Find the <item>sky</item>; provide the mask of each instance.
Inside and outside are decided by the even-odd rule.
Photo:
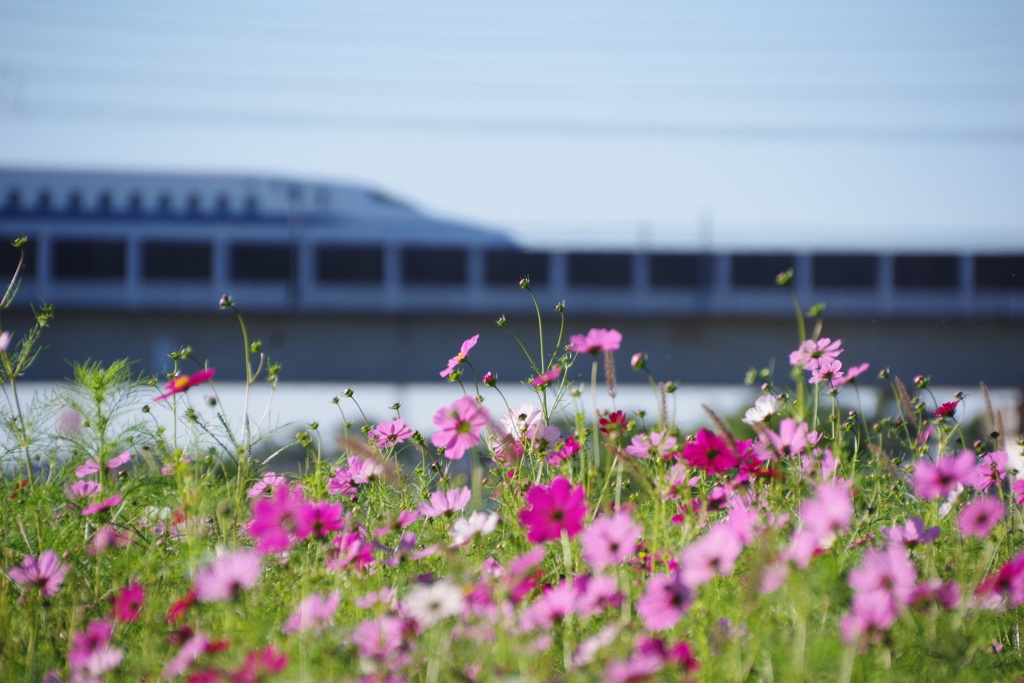
[[[502,228],[527,244],[638,247],[662,245],[903,248],[999,250],[1024,248],[1024,7],[1017,1],[801,2],[471,2],[464,0],[349,2],[342,0],[180,0],[174,3],[48,0],[0,0],[0,166],[259,174],[367,184],[403,198],[428,212]]]

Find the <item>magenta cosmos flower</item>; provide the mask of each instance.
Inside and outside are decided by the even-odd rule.
[[[682,457],[690,466],[704,470],[711,474],[724,472],[729,469],[735,467],[739,464],[739,458],[731,449],[726,441],[709,430],[701,429],[694,440],[686,444],[682,452]]]
[[[38,559],[30,555],[25,555],[21,566],[11,568],[8,573],[9,577],[15,582],[20,584],[38,588],[43,597],[51,597],[57,593],[64,580],[69,567],[59,561],[58,557],[53,550],[46,550],[39,555]]]
[[[153,401],[159,401],[164,400],[175,394],[182,393],[195,385],[209,381],[213,378],[215,371],[212,367],[200,371],[192,375],[181,375],[166,384],[164,393],[156,397]]]
[[[613,352],[621,347],[622,335],[618,330],[601,328],[593,328],[586,334],[571,335],[570,340],[569,352],[595,354],[602,352]]]
[[[446,368],[440,372],[440,377],[446,377],[450,375],[456,367],[467,360],[469,352],[476,344],[479,338],[479,333],[463,341],[458,354],[449,360]]]
[[[444,454],[448,459],[460,460],[468,449],[480,443],[480,432],[489,420],[489,412],[470,396],[462,396],[449,407],[439,409],[432,420],[439,430],[432,435],[431,440],[434,446],[445,449]]]
[[[564,476],[558,476],[547,485],[536,485],[525,495],[529,507],[520,511],[520,522],[529,529],[527,537],[533,544],[560,538],[563,529],[571,539],[581,531],[584,518],[588,509],[585,500],[585,492],[582,486],[573,487]]]

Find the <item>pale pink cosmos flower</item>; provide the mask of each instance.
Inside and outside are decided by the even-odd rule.
[[[910,517],[905,524],[882,529],[883,536],[892,543],[910,547],[920,544],[928,544],[934,542],[940,534],[940,528],[936,526],[925,529],[923,520],[919,517]]]
[[[378,424],[368,432],[368,436],[381,450],[391,448],[406,441],[413,436],[413,431],[401,418],[390,421],[386,421]]]
[[[356,599],[354,604],[361,609],[369,609],[378,604],[389,605],[393,605],[396,595],[396,591],[392,588],[383,588],[377,591],[373,591]]]
[[[634,521],[629,512],[620,512],[613,515],[600,515],[580,535],[583,558],[594,571],[601,571],[606,568],[622,563],[636,552],[639,539],[643,532],[643,527]]]
[[[834,361],[842,354],[841,341],[823,337],[817,340],[805,340],[798,349],[790,354],[789,359],[791,365],[796,366],[808,371],[815,371],[820,365]]]
[[[650,576],[645,592],[637,601],[637,613],[643,622],[645,628],[651,631],[667,630],[675,626],[692,604],[694,595],[691,589],[682,581],[678,571],[671,574],[655,574]]]
[[[663,459],[673,452],[677,444],[677,438],[669,435],[666,430],[650,432],[650,434],[644,433],[638,434],[633,437],[630,445],[625,448],[627,454],[643,459],[649,457]]]
[[[479,338],[479,333],[463,341],[459,353],[457,354],[448,361],[447,367],[440,372],[440,377],[448,377],[456,367],[467,360],[469,352],[476,344]]]
[[[933,463],[924,459],[916,464],[912,477],[912,483],[915,493],[919,498],[928,499],[934,499],[949,496],[957,485],[965,485],[969,483],[976,467],[976,456],[970,451],[966,450],[955,456],[944,456]]]
[[[39,589],[41,596],[48,598],[56,594],[62,584],[69,569],[68,565],[62,564],[53,550],[46,550],[41,553],[38,558],[26,554],[20,567],[13,567],[8,571],[8,575],[14,582]]]
[[[199,568],[196,572],[194,584],[197,601],[204,602],[231,601],[237,598],[241,591],[251,589],[258,581],[262,573],[261,554],[256,550],[242,549],[217,558],[210,564]]]
[[[496,529],[499,518],[497,513],[474,512],[469,518],[460,518],[454,523],[450,533],[453,540],[451,547],[460,547],[466,545],[475,537],[488,535]]]
[[[569,351],[575,353],[597,354],[603,352],[612,352],[620,349],[623,334],[614,329],[594,328],[585,334],[571,335],[570,340]]]
[[[183,643],[179,651],[165,666],[162,672],[163,679],[169,681],[181,676],[196,660],[210,648],[211,644],[207,637],[200,631],[195,631],[189,639]]]
[[[653,653],[634,652],[627,660],[610,660],[607,664],[603,680],[607,683],[631,683],[650,680],[656,674],[664,669],[665,663],[662,658]]]
[[[454,513],[463,510],[469,502],[472,494],[468,487],[463,486],[449,491],[436,491],[432,493],[428,501],[421,502],[418,509],[424,517],[432,518]]]
[[[706,583],[717,576],[726,576],[732,573],[734,567],[744,547],[740,539],[730,526],[723,524],[716,524],[703,536],[682,550],[678,559],[680,580],[692,589]]]
[[[527,492],[526,499],[528,506],[520,511],[520,522],[528,528],[527,538],[533,543],[559,539],[564,530],[570,539],[580,532],[587,510],[586,495],[582,486],[574,486],[563,476],[558,476],[547,485],[536,485]]]
[[[278,488],[286,487],[288,482],[287,478],[272,471],[268,471],[256,482],[247,490],[247,497],[252,498],[260,496],[273,497]]]
[[[984,539],[1005,516],[1006,512],[1005,508],[996,496],[981,496],[964,507],[957,519],[957,526],[964,535]]]
[[[77,433],[81,428],[84,423],[84,419],[78,411],[70,406],[63,406],[58,412],[57,417],[56,428],[59,433],[65,435],[72,435]]]
[[[550,630],[556,623],[560,623],[568,616],[575,613],[578,594],[577,589],[570,580],[564,580],[554,586],[546,586],[540,596],[530,605],[523,610],[520,619],[520,629],[524,632],[539,630]]]
[[[0,333],[0,353],[7,351],[9,347],[12,336],[12,332],[8,330]]]
[[[331,624],[340,603],[340,592],[332,591],[325,597],[316,593],[311,594],[303,598],[296,609],[288,618],[282,628],[283,632],[287,634],[310,631],[320,631]]]
[[[449,407],[439,409],[434,416],[433,421],[438,430],[432,435],[431,440],[434,446],[445,449],[444,456],[452,460],[461,459],[467,450],[481,442],[480,433],[489,420],[489,411],[470,396],[462,396]]]

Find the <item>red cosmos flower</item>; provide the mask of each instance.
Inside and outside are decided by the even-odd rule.
[[[956,400],[951,402],[947,402],[942,404],[936,408],[933,414],[936,417],[946,418],[947,417],[952,417],[956,409],[957,405]]]
[[[214,368],[209,368],[198,372],[192,375],[181,375],[166,384],[164,393],[155,398],[154,401],[159,401],[164,400],[175,394],[181,393],[198,384],[206,382],[212,379],[215,373]]]
[[[627,426],[627,420],[624,412],[620,410],[611,413],[606,417],[599,418],[599,430],[603,433],[610,439],[614,440],[619,438],[624,433]]]

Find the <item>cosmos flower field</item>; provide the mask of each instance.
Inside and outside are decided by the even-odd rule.
[[[136,378],[129,363],[76,365],[73,384],[41,399],[18,398],[17,383],[38,350],[51,311],[39,309],[37,327],[18,338],[2,333],[4,468],[0,488],[0,668],[6,681],[425,681],[1024,681],[1020,634],[1024,600],[1023,484],[997,414],[972,433],[961,422],[962,402],[983,396],[933,396],[927,377],[901,379],[856,361],[857,350],[821,333],[808,336],[802,312],[786,370],[750,378],[761,394],[743,415],[686,416],[708,425],[690,434],[670,421],[675,384],[656,375],[639,339],[625,339],[614,328],[575,331],[562,303],[553,310],[538,305],[538,317],[559,330],[507,330],[527,361],[520,378],[499,378],[472,363],[478,337],[452,340],[452,358],[438,358],[439,382],[458,383],[464,396],[438,408],[430,424],[406,424],[397,405],[387,421],[362,421],[357,387],[333,397],[346,421],[341,450],[319,424],[305,427],[294,443],[306,456],[298,472],[276,472],[255,417],[223,414],[216,400],[216,362],[187,349],[173,355],[177,370],[168,378]],[[239,318],[248,385],[279,379],[229,296],[220,306]],[[651,406],[631,414],[615,406],[616,375],[630,373],[651,384]],[[882,378],[893,390],[877,416],[856,410],[858,383]],[[535,390],[532,404],[507,405],[501,387],[522,382]]]

